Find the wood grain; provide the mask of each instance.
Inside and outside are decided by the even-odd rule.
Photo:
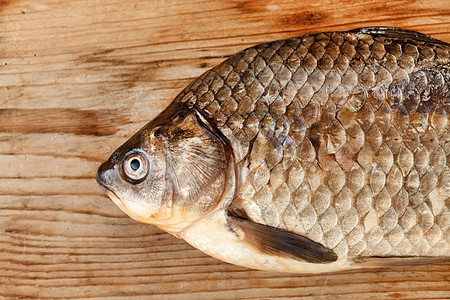
[[[226,264],[210,257],[152,226],[140,224],[128,218],[103,194],[94,179],[97,167],[111,152],[160,111],[194,78],[235,52],[258,43],[320,31],[343,30],[372,25],[395,26],[420,31],[450,43],[450,8],[447,1],[402,0],[302,1],[206,1],[77,0],[3,1],[0,6],[0,297],[8,299],[26,298],[203,299],[283,299],[303,297],[307,299],[390,299],[450,299],[450,264],[400,267],[316,275],[295,275],[254,271]]]

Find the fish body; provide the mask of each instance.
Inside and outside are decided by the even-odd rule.
[[[185,88],[165,110],[123,145],[99,168],[97,180],[119,207],[135,220],[156,225],[210,255],[231,263],[257,269],[288,272],[320,272],[403,263],[418,263],[450,261],[450,122],[450,45],[419,33],[395,28],[373,27],[343,32],[318,33],[259,45],[242,51],[202,75]]]

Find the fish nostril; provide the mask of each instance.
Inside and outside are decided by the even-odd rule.
[[[118,152],[114,152],[111,156],[109,160],[111,164],[112,162],[112,164],[116,163],[119,157],[119,153]]]

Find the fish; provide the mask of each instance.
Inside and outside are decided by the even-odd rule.
[[[115,151],[97,170],[97,181],[114,203],[124,212],[137,221],[155,225],[209,255],[232,264],[260,270],[297,273],[319,273],[361,268],[450,262],[450,122],[450,45],[425,34],[397,28],[367,27],[348,31],[316,33],[257,45],[239,52],[194,80],[158,115]]]

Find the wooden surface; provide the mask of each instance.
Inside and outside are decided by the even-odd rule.
[[[136,223],[119,210],[101,191],[94,179],[97,167],[118,146],[166,106],[187,83],[234,52],[258,43],[326,30],[342,30],[371,25],[396,26],[423,32],[450,43],[450,8],[446,0],[388,1],[318,1],[314,0],[292,1],[153,1],[91,0],[69,1],[54,0],[4,1],[0,2],[0,296],[7,298],[85,298],[92,297],[148,299],[234,299],[239,298],[282,299],[302,297],[311,299],[344,298],[375,299],[385,298],[434,299],[450,299],[450,264],[407,267],[316,275],[293,275],[254,271],[223,263],[206,255],[153,226]]]

